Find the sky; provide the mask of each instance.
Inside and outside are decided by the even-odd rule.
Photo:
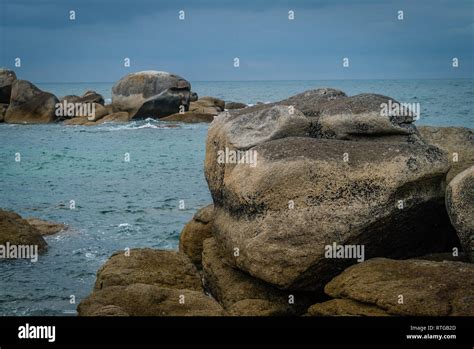
[[[474,78],[474,0],[344,0],[244,0],[238,1],[214,0],[0,0],[0,66],[15,70],[19,78],[37,82],[112,82],[131,72],[146,70],[159,70],[173,72],[191,81],[377,79]],[[452,59],[457,57],[460,65],[456,68],[452,67]],[[15,58],[21,58],[21,67],[15,67]],[[343,58],[349,58],[349,67],[343,67]],[[75,11],[75,20],[70,20],[70,10]],[[289,20],[289,10],[294,11],[294,20]],[[130,58],[130,67],[124,66],[125,58]],[[185,15],[185,20],[178,19],[181,9]],[[239,58],[239,67],[234,66],[234,58]],[[398,19],[399,11],[403,11],[403,20]]]

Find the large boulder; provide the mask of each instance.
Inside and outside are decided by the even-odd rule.
[[[112,103],[116,111],[127,111],[132,118],[147,118],[145,117],[159,118],[179,112],[182,105],[188,111],[190,101],[196,97],[192,93],[190,83],[183,78],[177,75],[165,72],[153,71],[144,71],[126,75],[113,86],[112,91]]]
[[[27,221],[17,214],[9,211],[0,210],[0,246],[3,246],[2,250],[6,249],[2,252],[6,252],[7,246],[16,246],[16,247],[28,245],[29,246],[37,246],[39,253],[44,252],[47,248],[47,244],[41,235],[41,234],[34,226],[30,225]]]
[[[93,293],[81,302],[78,306],[78,316],[103,316],[105,315],[114,316],[220,316],[224,315],[224,311],[220,305],[210,297],[201,292],[185,289],[164,288],[159,286],[139,283],[135,283],[127,286],[111,286]]]
[[[474,166],[471,167],[458,174],[448,185],[446,193],[446,206],[451,222],[456,230],[465,253],[473,263],[474,261]]]
[[[344,315],[370,315],[437,316],[474,316],[474,265],[470,263],[443,261],[439,262],[416,260],[393,260],[382,258],[376,258],[348,268],[326,285],[325,292],[332,297],[350,301],[338,302],[344,304],[342,312],[347,314],[341,314],[341,306],[335,307],[327,302],[311,307],[309,312],[315,315]],[[359,310],[355,309],[355,305],[359,306]]]
[[[210,238],[204,242],[203,261],[203,278],[205,286],[220,304],[234,315],[258,316],[265,315],[293,315],[303,312],[311,302],[310,298],[306,295],[279,290],[273,286],[266,283],[230,266],[222,256],[219,247],[214,239]]]
[[[448,184],[458,173],[469,167],[474,165],[474,133],[472,129],[463,127],[444,127],[422,126],[418,126],[419,133],[424,141],[429,144],[436,146],[446,152],[451,165],[451,167],[447,175],[446,180]]]
[[[58,118],[55,113],[56,109],[56,104],[60,101],[52,94],[41,90],[31,83],[24,80],[15,80],[12,85],[10,104],[7,110],[4,120],[7,123],[25,123],[29,124],[42,123],[49,123],[54,121]]]
[[[12,87],[13,82],[16,80],[16,75],[14,71],[2,68],[0,68],[0,103],[10,104],[10,99]]]
[[[199,266],[201,265],[204,239],[205,240],[212,237],[212,221],[214,208],[212,204],[199,209],[190,222],[187,223],[180,234],[179,243],[179,251],[187,255],[193,263]]]
[[[198,271],[186,255],[175,251],[159,250],[146,248],[142,249],[131,249],[128,253],[123,251],[117,252],[111,256],[109,260],[98,270],[95,285],[95,290],[98,290],[113,286],[122,286],[139,283],[156,285],[164,288],[187,289],[197,291],[202,291],[201,280]]]
[[[352,142],[333,140],[321,140],[304,137],[290,137],[265,142],[250,149],[258,155],[257,165],[253,167],[244,163],[229,165],[223,164],[211,165],[219,169],[212,173],[210,163],[217,159],[206,158],[206,174],[215,205],[214,234],[230,263],[256,277],[285,289],[320,289],[327,281],[349,265],[356,262],[356,258],[329,259],[325,257],[325,248],[335,242],[339,245],[365,246],[365,258],[380,256],[402,258],[450,250],[459,243],[444,209],[443,179],[449,167],[448,161],[440,150],[431,146],[406,143],[380,143],[375,147],[372,142]],[[208,138],[208,148],[214,146],[219,140]],[[235,256],[236,248],[240,252]],[[348,161],[344,161],[345,153]]]

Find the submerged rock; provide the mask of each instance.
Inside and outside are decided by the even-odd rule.
[[[54,122],[57,118],[55,112],[58,99],[52,94],[41,90],[31,83],[24,80],[15,80],[12,85],[10,104],[7,110],[4,120],[7,123],[22,123],[29,124]]]
[[[457,175],[448,185],[446,193],[446,206],[451,222],[456,230],[464,251],[471,261],[474,262],[474,166],[470,167]]]
[[[27,222],[38,230],[42,236],[44,236],[56,234],[68,228],[65,224],[48,221],[32,217],[30,217],[25,219]]]

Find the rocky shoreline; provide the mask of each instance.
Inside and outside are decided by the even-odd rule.
[[[166,72],[152,71],[146,71],[128,74],[118,81],[112,88],[112,104],[106,104],[102,95],[94,91],[86,91],[82,96],[70,95],[59,98],[52,94],[41,90],[29,81],[23,80],[18,80],[14,71],[1,68],[0,73],[0,122],[16,124],[40,124],[58,122],[62,122],[66,125],[73,125],[92,126],[107,123],[120,123],[147,118],[159,119],[163,121],[191,123],[211,122],[217,114],[225,110],[243,108],[248,105],[236,102],[226,102],[217,98],[207,96],[199,98],[197,94],[191,91],[191,84],[180,76]]]
[[[400,103],[389,97],[375,94],[346,95],[343,91],[327,88],[310,90],[278,102],[242,108],[238,103],[229,104],[212,97],[198,98],[187,81],[178,76],[161,72],[142,72],[125,76],[113,87],[112,105],[103,105],[103,98],[92,91],[68,98],[98,104],[94,118],[75,115],[63,123],[82,125],[152,116],[166,121],[211,122],[207,135],[204,172],[214,202],[197,212],[180,234],[179,251],[136,249],[116,252],[98,271],[94,291],[77,306],[80,316],[466,316],[474,316],[474,212],[474,137],[472,128],[415,126],[416,115],[402,112],[381,113],[382,106]],[[44,101],[57,101],[47,93],[35,91],[31,85],[13,80],[5,122],[19,121],[15,110],[29,111],[27,120],[51,120],[42,113]],[[22,86],[33,91],[34,101],[19,104]]]

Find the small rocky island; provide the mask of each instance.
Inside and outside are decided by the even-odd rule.
[[[413,115],[380,113],[381,105],[399,103],[390,97],[374,94],[348,96],[342,91],[329,88],[310,90],[278,102],[249,107],[209,97],[199,99],[187,81],[178,76],[160,72],[143,72],[128,75],[113,86],[112,105],[103,105],[102,97],[91,90],[82,96],[66,96],[63,100],[87,101],[97,104],[95,117],[75,115],[64,120],[65,125],[86,125],[148,117],[171,121],[210,121],[206,144],[204,172],[214,203],[199,210],[182,231],[178,251],[142,248],[116,252],[98,271],[93,292],[77,306],[81,316],[474,316],[474,211],[474,137],[472,128],[416,126]],[[53,105],[61,101],[27,82],[15,79],[14,72],[1,74],[2,97],[8,93],[5,81],[11,80],[11,97],[6,107],[5,122],[56,122]],[[19,218],[4,213],[0,218],[16,223]],[[222,153],[236,155],[219,162]]]

